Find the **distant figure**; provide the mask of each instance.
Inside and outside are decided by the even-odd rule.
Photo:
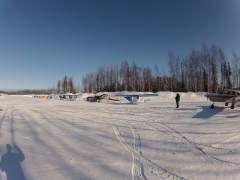
[[[176,102],[176,108],[179,108],[180,96],[178,92],[175,98]]]
[[[6,173],[7,179],[8,180],[26,180],[20,163],[23,161],[24,161],[25,157],[23,153],[20,149],[20,148],[15,145],[12,147],[11,145],[7,144],[6,146],[7,152],[2,156],[1,161],[1,170]]]

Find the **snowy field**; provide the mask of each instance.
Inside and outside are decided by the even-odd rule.
[[[204,180],[219,179],[240,179],[240,108],[232,109],[220,107],[213,110],[209,109],[210,104],[205,97],[191,93],[183,94],[180,110],[175,108],[174,93],[160,93],[159,97],[148,98],[146,102],[136,105],[118,104],[92,103],[81,101],[74,102],[53,100],[43,100],[20,96],[0,96],[0,141],[1,171],[0,180],[88,180],[92,179],[109,180],[148,180],[175,179],[200,179]]]

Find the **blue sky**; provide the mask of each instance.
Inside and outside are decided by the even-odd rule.
[[[88,72],[93,71],[98,67],[107,64],[117,64],[123,60],[128,60],[142,65],[151,66],[158,64],[163,71],[167,71],[167,57],[170,50],[180,55],[184,55],[194,48],[199,48],[204,43],[208,45],[215,44],[220,46],[230,53],[234,50],[240,54],[240,0],[194,0],[20,0],[0,0],[0,89],[41,88],[45,88],[54,86],[57,80],[61,78],[66,74],[73,77],[77,84],[79,84],[83,75]]]

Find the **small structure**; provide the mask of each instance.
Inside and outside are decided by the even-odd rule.
[[[34,95],[33,98],[44,99],[49,99],[49,95]]]
[[[72,93],[65,93],[67,94],[63,94],[59,95],[60,100],[68,100],[72,101],[79,100],[82,95],[81,93],[74,94]]]

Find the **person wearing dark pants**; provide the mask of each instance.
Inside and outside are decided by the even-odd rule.
[[[176,98],[175,96],[176,104],[176,108],[179,108],[180,96],[177,92]]]

